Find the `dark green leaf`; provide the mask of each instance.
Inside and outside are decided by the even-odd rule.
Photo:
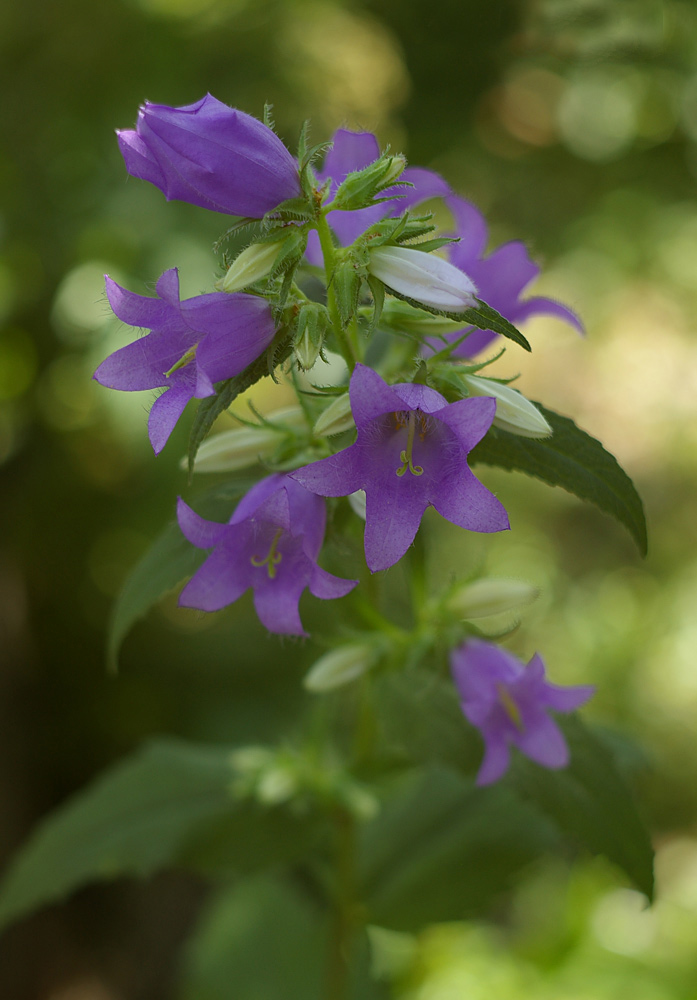
[[[270,348],[240,374],[218,385],[216,395],[201,400],[192,426],[189,443],[188,457],[189,471],[191,473],[198,448],[205,438],[218,416],[231,405],[235,398],[262,378],[270,374],[271,370],[286,360],[291,352],[291,344],[289,339],[284,337],[279,343],[274,342]]]
[[[592,502],[603,511],[613,516],[629,530],[643,555],[647,551],[647,531],[642,502],[632,482],[611,454],[595,439],[577,427],[572,420],[550,411],[537,402],[537,407],[553,428],[553,436],[538,440],[523,437],[493,428],[469,455],[470,464],[484,463],[510,470],[520,470],[551,485],[560,486],[582,499]]]
[[[483,330],[490,330],[513,341],[526,350],[531,351],[530,344],[521,332],[512,324],[494,309],[483,301],[478,300],[479,305],[466,310],[458,316],[466,323]]]
[[[570,752],[570,765],[561,771],[549,771],[532,763],[521,755],[516,755],[505,783],[547,815],[570,842],[580,844],[594,854],[602,854],[620,867],[643,893],[651,898],[653,891],[653,851],[648,831],[638,812],[634,799],[616,765],[609,747],[595,736],[576,716],[557,719],[564,733]]]
[[[477,790],[471,781],[443,768],[428,768],[408,777],[375,820],[364,828],[360,844],[360,879],[370,922],[397,930],[418,931],[428,923],[486,915],[498,893],[507,887],[522,868],[557,845],[559,838],[552,824],[500,785]]]
[[[146,875],[175,861],[195,831],[234,808],[229,788],[233,775],[229,750],[202,748],[172,741],[153,743],[108,772],[45,819],[15,859],[0,886],[0,927],[42,905],[59,900],[87,882],[127,875]]]
[[[303,892],[302,883],[265,876],[239,883],[221,892],[213,902],[187,948],[184,962],[183,985],[178,1000],[230,1000],[238,997],[248,1000],[323,1000],[328,994],[328,966],[330,949],[331,917],[318,900]],[[388,996],[384,986],[370,980],[367,940],[359,934],[349,960],[350,978],[345,1000],[379,1000]]]

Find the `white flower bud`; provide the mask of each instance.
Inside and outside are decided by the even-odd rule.
[[[533,602],[539,594],[539,590],[527,582],[500,578],[482,578],[459,589],[446,601],[446,609],[462,620],[471,620],[509,612]]]
[[[377,653],[375,647],[364,643],[353,643],[331,651],[321,657],[315,663],[304,678],[304,687],[310,691],[318,693],[330,690],[353,681],[375,665],[377,658]]]
[[[245,426],[216,434],[204,441],[197,452],[194,464],[194,471],[207,473],[235,471],[253,465],[260,459],[272,454],[279,444],[285,429],[301,428],[306,425],[305,417],[301,407],[292,406],[275,411],[267,416],[270,421],[279,425],[277,429],[262,425],[254,427]],[[181,463],[182,468],[186,467],[186,457]]]
[[[399,246],[382,246],[371,250],[368,265],[369,272],[399,294],[436,309],[448,312],[461,312],[476,304],[476,286],[466,274],[450,263],[432,254],[412,248]]]
[[[333,400],[319,416],[314,426],[314,433],[319,436],[332,436],[355,427],[355,423],[352,413],[348,393],[344,393]]]
[[[255,243],[248,247],[239,254],[228,270],[220,285],[222,290],[229,293],[238,291],[265,277],[270,273],[282,247],[282,242]]]
[[[468,375],[462,377],[471,395],[493,397],[496,401],[496,413],[493,421],[494,425],[511,433],[530,438],[543,438],[551,436],[553,432],[552,427],[532,402],[516,390],[507,385],[473,375]]]

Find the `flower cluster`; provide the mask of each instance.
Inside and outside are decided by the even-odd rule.
[[[320,167],[302,137],[297,161],[269,126],[209,96],[182,108],[145,103],[134,130],[119,131],[118,142],[129,174],[153,183],[166,197],[257,223],[256,237],[227,266],[214,291],[181,301],[177,269],[167,271],[157,280],[156,297],[138,295],[105,278],[109,305],[123,324],[150,332],[106,358],[93,376],[104,386],[127,391],[161,389],[150,410],[149,435],[156,454],[162,450],[189,401],[207,399],[207,428],[237,394],[276,367],[296,384],[300,368],[315,388],[300,394],[293,421],[262,418],[262,424],[229,434],[197,456],[198,432],[188,458],[194,470],[232,471],[263,460],[267,472],[240,500],[226,524],[205,520],[180,498],[177,518],[186,540],[211,553],[182,590],[180,604],[212,612],[231,604],[252,588],[257,616],[270,633],[305,636],[298,604],[304,590],[321,599],[343,599],[359,582],[335,576],[319,565],[329,513],[325,498],[350,498],[343,519],[363,515],[365,560],[371,574],[390,569],[414,546],[427,507],[467,532],[490,533],[510,528],[505,506],[474,476],[467,458],[492,433],[545,437],[553,430],[533,404],[505,384],[476,375],[487,361],[468,362],[501,336],[530,348],[515,325],[535,315],[550,314],[582,330],[573,311],[547,298],[521,296],[539,272],[521,242],[509,242],[487,255],[487,226],[477,208],[454,193],[443,177],[380,149],[372,133],[338,130]],[[569,711],[590,697],[590,688],[559,689],[547,683],[538,657],[524,670],[511,655],[473,636],[475,628],[458,619],[453,600],[444,600],[438,613],[456,621],[462,643],[453,654],[453,673],[466,718],[482,731],[487,749],[478,782],[494,781],[506,770],[510,744],[548,768],[566,764],[564,740],[546,710]],[[323,657],[307,685],[312,691],[332,688],[375,668],[385,651],[385,638],[363,637]],[[452,234],[438,235],[423,202],[440,198],[454,220]],[[347,376],[324,395],[322,368],[332,354],[342,356]],[[324,295],[313,294],[320,268],[325,278]]]

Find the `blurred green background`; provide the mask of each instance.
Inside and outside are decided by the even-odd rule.
[[[187,432],[183,426],[156,462],[146,439],[147,394],[111,393],[90,380],[97,363],[126,340],[104,301],[103,273],[144,294],[167,267],[179,266],[185,296],[210,289],[216,262],[210,249],[226,220],[179,202],[167,204],[155,188],[126,176],[112,130],[132,125],[143,98],[178,106],[210,93],[257,116],[273,102],[277,130],[292,148],[306,116],[318,142],[340,125],[371,129],[415,163],[434,167],[488,214],[493,244],[521,237],[545,269],[535,290],[573,305],[588,324],[587,340],[551,319],[529,323],[530,358],[512,348],[497,366],[507,376],[522,371],[520,387],[602,439],[637,483],[647,506],[651,553],[643,563],[620,527],[564,494],[515,476],[486,475],[510,511],[513,533],[471,543],[462,558],[495,574],[532,579],[543,591],[513,643],[524,653],[540,648],[556,681],[599,685],[587,716],[640,742],[638,788],[658,846],[658,902],[650,911],[607,865],[555,862],[531,872],[493,923],[434,927],[418,940],[388,935],[380,953],[407,1000],[552,998],[556,1000],[692,1000],[697,994],[697,564],[694,493],[697,486],[697,197],[697,6],[681,0],[106,0],[26,0],[0,6],[1,125],[0,176],[0,462],[2,466],[0,584],[0,862],[10,857],[40,817],[109,763],[157,732],[211,741],[271,741],[290,728],[303,700],[299,680],[316,651],[267,636],[252,617],[248,600],[205,620],[167,601],[126,640],[117,678],[104,671],[104,635],[111,604],[127,571],[173,512],[174,497],[187,486],[178,465]],[[150,881],[93,888],[22,923],[0,940],[0,995],[15,1000],[157,1000],[175,997],[178,956],[206,893],[199,880],[172,873]],[[308,601],[302,613],[310,629],[322,613]]]

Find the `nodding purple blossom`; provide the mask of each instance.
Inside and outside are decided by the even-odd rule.
[[[261,622],[272,633],[306,635],[299,614],[299,600],[306,586],[317,598],[330,599],[345,596],[358,582],[336,577],[321,568],[316,562],[324,538],[326,514],[324,501],[285,475],[275,473],[259,482],[243,497],[227,524],[209,521],[200,517],[180,499],[177,511],[180,527],[187,539],[195,546],[214,550],[182,590],[179,600],[180,605],[208,611],[216,611],[234,602],[249,588],[253,588],[255,610]]]
[[[479,297],[516,326],[533,316],[547,315],[556,317],[570,324],[583,334],[584,328],[580,320],[571,309],[551,299],[543,297],[522,298],[523,291],[539,276],[540,268],[529,258],[525,245],[519,241],[511,241],[499,247],[489,255],[485,255],[488,233],[484,217],[472,203],[452,193],[445,199],[455,221],[455,234],[460,240],[448,246],[449,261],[466,274],[477,287]],[[453,352],[454,357],[472,357],[488,347],[498,336],[493,331],[474,329],[469,335]],[[466,331],[464,327],[461,331],[448,335],[450,341],[457,339]],[[442,345],[434,341],[436,349]]]
[[[147,102],[140,108],[135,130],[121,130],[116,133],[129,175],[149,181],[160,189],[168,200],[181,200],[217,212],[259,219],[284,201],[301,195],[298,165],[283,143],[270,128],[250,115],[228,106],[208,94],[194,104],[176,108]]]
[[[127,325],[151,330],[149,334],[114,352],[96,370],[93,377],[103,386],[126,391],[167,388],[153,403],[149,418],[149,437],[156,455],[161,451],[188,402],[193,398],[199,399],[215,394],[214,383],[239,374],[264,351],[274,337],[275,329],[269,304],[263,298],[244,294],[210,293],[180,301],[178,270],[174,268],[165,272],[156,283],[157,298],[147,297],[128,291],[106,276],[107,297],[114,314]]]
[[[569,763],[569,752],[560,729],[549,715],[550,710],[567,713],[583,705],[594,694],[594,687],[588,685],[564,687],[551,684],[546,680],[544,664],[540,656],[536,653],[526,666],[507,651],[487,642],[472,638],[451,653],[451,665],[454,681],[460,697],[463,712],[469,722],[480,730],[485,744],[484,757],[476,779],[476,785],[488,785],[502,777],[510,763],[510,746],[514,746],[535,762],[550,769],[561,769]]]
[[[407,383],[388,386],[374,370],[359,364],[355,369],[350,382],[350,401],[357,429],[357,441],[336,454],[293,472],[292,477],[311,491],[323,496],[345,496],[364,489],[366,496],[365,554],[368,566],[373,572],[396,564],[413,542],[426,506],[432,505],[446,519],[468,530],[487,533],[509,528],[506,511],[493,494],[480,483],[467,466],[467,454],[483,437],[491,425],[497,407],[494,398],[471,398],[448,404],[442,395],[426,385]]]

